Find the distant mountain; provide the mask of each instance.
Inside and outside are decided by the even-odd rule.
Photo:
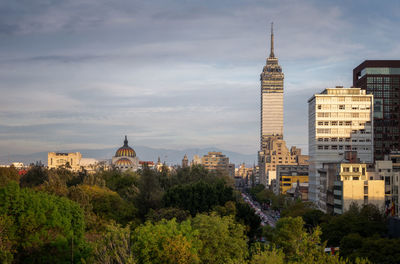
[[[185,154],[188,156],[189,160],[192,160],[193,156],[196,155],[202,156],[210,151],[219,151],[229,157],[231,163],[238,165],[244,162],[249,166],[252,166],[257,160],[256,154],[244,154],[220,149],[213,147],[197,148],[193,148],[181,150],[165,149],[158,149],[142,146],[135,146],[134,149],[140,160],[156,162],[159,156],[161,161],[171,165],[172,164],[181,164],[182,159]],[[12,162],[22,162],[25,164],[35,163],[40,160],[43,164],[47,165],[47,152],[37,152],[37,153],[18,155],[14,155],[0,156],[0,164],[9,164]],[[88,149],[66,150],[61,152],[80,152],[83,158],[92,158],[100,160],[108,160],[115,154],[116,148],[107,148],[105,149]]]

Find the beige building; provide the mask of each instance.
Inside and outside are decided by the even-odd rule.
[[[72,170],[73,171],[79,171],[81,167],[80,163],[81,163],[82,156],[81,153],[77,152],[73,153],[63,153],[49,152],[48,155],[48,168],[50,169],[63,168],[67,168]]]
[[[201,164],[207,169],[211,171],[225,171],[227,172],[229,176],[234,177],[235,169],[235,168],[234,164],[230,164],[229,162],[229,158],[224,155],[220,152],[208,152],[208,154],[203,156],[201,159]]]
[[[301,149],[293,147],[289,150],[286,145],[285,141],[279,137],[269,137],[266,141],[264,150],[259,152],[259,156],[260,174],[260,183],[266,186],[270,185],[272,180],[276,179],[276,174],[277,166],[282,165],[308,165],[308,155],[301,155]]]
[[[308,100],[309,108],[309,192],[309,199],[318,205],[320,190],[320,176],[318,171],[323,168],[323,163],[337,163],[343,160],[345,151],[353,151],[357,152],[357,157],[364,163],[373,163],[373,96],[358,88],[348,88],[338,87],[336,88],[327,88],[321,94],[316,94]]]
[[[341,214],[349,209],[351,204],[355,203],[361,206],[365,204],[373,204],[379,208],[383,208],[385,201],[385,185],[384,180],[377,179],[367,174],[367,165],[363,163],[340,163],[340,168],[338,177],[334,184],[334,213]]]

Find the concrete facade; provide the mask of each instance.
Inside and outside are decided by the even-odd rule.
[[[201,159],[201,164],[207,169],[211,171],[225,171],[227,172],[229,176],[234,177],[235,172],[235,168],[234,164],[230,164],[229,162],[229,158],[221,153],[222,152],[208,152],[208,154],[203,156]]]
[[[308,165],[279,165],[277,166],[276,177],[276,183],[279,188],[278,189],[278,193],[275,194],[286,194],[287,191],[293,187],[297,182],[302,183],[308,183]]]
[[[51,169],[61,168],[61,167],[70,169],[73,171],[79,171],[81,167],[80,163],[81,163],[82,156],[81,153],[77,152],[73,153],[63,153],[49,152],[48,155],[48,168]]]
[[[320,190],[320,176],[318,170],[323,168],[323,163],[334,163],[343,160],[345,151],[355,151],[361,162],[366,163],[373,163],[373,96],[367,94],[359,88],[348,88],[338,87],[336,88],[327,88],[321,94],[316,94],[308,100],[309,108],[309,199],[318,205]]]

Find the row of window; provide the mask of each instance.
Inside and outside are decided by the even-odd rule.
[[[358,139],[343,138],[339,138],[333,137],[331,138],[327,137],[325,138],[318,138],[318,141],[321,142],[353,142],[371,142],[371,140],[369,139]]]
[[[371,132],[363,129],[359,130],[353,130],[349,128],[343,129],[345,128],[340,129],[334,128],[317,128],[316,131],[319,134],[348,134],[346,135],[353,134],[357,134],[357,132],[360,134],[371,134]]]
[[[390,79],[392,78],[386,77],[367,77],[367,83],[382,83],[382,82],[386,83],[390,83]],[[399,78],[397,77],[393,77],[392,80],[394,83],[398,83],[399,82]]]
[[[318,124],[320,126],[340,126],[360,126],[369,125],[372,123],[368,121],[367,122],[345,121],[318,121],[317,125]]]
[[[326,96],[320,96],[322,97],[318,97],[318,102],[337,102],[335,101],[342,102],[370,102],[371,100],[371,98],[367,96],[350,96],[352,97],[336,96],[332,97]]]
[[[335,117],[344,118],[365,118],[370,119],[370,113],[341,113],[331,112],[333,113],[325,112],[318,112],[317,115],[317,117],[330,117],[337,118]]]
[[[368,147],[357,147],[349,145],[344,145],[346,146],[340,145],[318,145],[317,148],[319,150],[370,150],[370,148]]]
[[[357,110],[369,110],[371,106],[367,105],[332,105],[328,104],[320,105],[321,104],[317,105],[317,109],[320,110]]]

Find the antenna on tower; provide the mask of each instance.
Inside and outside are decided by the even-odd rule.
[[[273,21],[271,24],[271,47],[270,54],[270,58],[274,58],[275,57],[274,54],[274,40],[273,25]]]

